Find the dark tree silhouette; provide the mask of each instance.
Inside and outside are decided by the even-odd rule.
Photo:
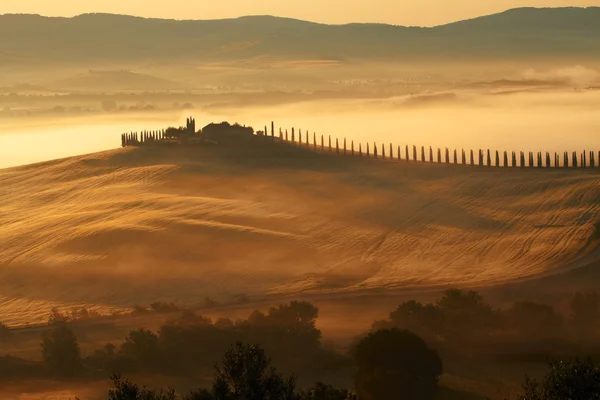
[[[356,375],[355,383],[358,396],[364,400],[405,399],[424,400],[433,399],[437,388],[438,377],[442,374],[442,363],[436,351],[429,349],[423,340],[418,336],[406,330],[390,329],[385,329],[370,334],[359,342],[354,350],[359,369]]]
[[[523,386],[524,392],[519,396],[520,400],[596,400],[600,399],[600,369],[595,365],[591,359],[582,360],[578,359],[573,359],[568,361],[554,362],[550,364],[550,370],[540,383],[527,377]]]
[[[76,336],[70,328],[64,323],[56,323],[52,330],[44,333],[42,340],[42,356],[44,365],[50,374],[60,377],[72,377],[81,373],[82,369],[82,363],[80,350]]]
[[[113,373],[110,378],[115,388],[109,390],[108,395],[108,400],[176,400],[177,398],[173,389],[169,389],[167,392],[152,390],[143,387],[141,388],[136,384],[127,379],[128,380],[122,380],[121,375],[117,373]],[[197,400],[201,400],[199,397]]]
[[[137,364],[137,369],[144,370],[154,371],[160,368],[161,364],[161,354],[158,337],[151,331],[144,329],[140,329],[130,332],[125,341],[121,346],[121,355],[131,360]]]
[[[221,400],[243,400],[254,399],[279,400],[294,399],[295,381],[293,377],[285,379],[270,365],[270,360],[265,354],[263,349],[256,345],[247,345],[237,342],[233,347],[227,350],[223,358],[221,366],[217,366],[212,391],[214,398]]]

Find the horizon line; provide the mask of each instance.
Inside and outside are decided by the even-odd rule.
[[[130,14],[123,14],[104,12],[92,12],[84,13],[68,16],[53,16],[31,13],[6,13],[0,14],[0,17],[9,16],[28,16],[52,19],[72,19],[80,17],[98,15],[125,17],[140,19],[182,22],[190,22],[195,21],[199,22],[218,21],[229,21],[247,18],[265,17],[303,22],[319,25],[337,26],[354,25],[380,25],[396,27],[413,28],[434,28],[457,23],[498,15],[517,10],[542,10],[579,9],[583,10],[600,8],[600,6],[588,6],[584,7],[576,6],[564,6],[562,7],[517,7],[506,9],[504,11],[488,14],[483,14],[475,17],[456,20],[441,24],[435,25],[404,25],[381,22],[361,22],[331,23],[317,22],[298,18],[274,15],[270,14],[252,14],[242,15],[235,17],[204,19],[183,19],[175,18],[147,17]]]

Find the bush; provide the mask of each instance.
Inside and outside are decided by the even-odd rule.
[[[44,366],[53,375],[60,377],[72,377],[78,375],[82,372],[82,363],[79,345],[76,337],[69,327],[64,323],[56,323],[53,329],[43,335],[42,346],[42,354]]]
[[[148,389],[144,387],[140,388],[138,385],[133,383],[129,380],[122,380],[120,374],[115,373],[109,378],[113,381],[114,388],[109,390],[108,399],[111,400],[176,400],[175,390],[171,389],[166,392],[153,390]]]
[[[554,362],[550,364],[550,370],[543,379],[541,383],[526,377],[523,387],[524,391],[520,398],[522,400],[600,400],[600,369],[595,365],[591,359],[582,360],[578,359],[573,359],[565,362]]]
[[[429,349],[423,340],[413,333],[405,330],[390,329],[375,332],[360,340],[355,349],[355,356],[359,369],[356,376],[355,384],[359,397],[364,400],[397,399],[400,392],[403,399],[427,400],[434,398],[438,379],[442,372],[442,363],[436,351]]]

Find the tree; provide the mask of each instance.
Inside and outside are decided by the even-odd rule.
[[[470,291],[466,292],[459,289],[447,289],[443,297],[436,302],[443,315],[444,336],[454,341],[461,341],[470,340],[474,337],[479,337],[485,332],[491,329],[497,321],[494,320],[495,315],[492,309],[488,304],[484,303],[481,295],[474,291]]]
[[[82,370],[81,354],[77,338],[70,328],[64,323],[56,323],[54,327],[51,331],[44,333],[42,343],[42,355],[44,364],[48,371],[53,374],[60,377],[70,377],[78,375]]]
[[[144,329],[139,329],[130,332],[125,341],[121,346],[121,355],[129,358],[141,368],[148,370],[157,370],[161,365],[161,354],[158,337],[151,331]]]
[[[394,329],[387,329],[371,333],[360,341],[354,350],[355,356],[359,369],[356,375],[355,385],[360,398],[364,400],[376,400],[397,399],[401,392],[403,399],[427,400],[433,398],[436,391],[438,378],[442,372],[442,363],[436,351],[429,349],[421,338],[410,331]]]
[[[390,313],[390,319],[392,326],[401,329],[406,329],[423,337],[433,338],[439,333],[440,323],[442,319],[442,313],[439,307],[430,304],[424,305],[413,300],[411,300],[401,304],[396,310]]]
[[[526,377],[523,387],[524,391],[519,398],[522,400],[600,400],[600,369],[595,365],[591,359],[582,360],[578,359],[571,359],[573,360],[550,363],[550,370],[543,379],[541,383]]]
[[[216,368],[216,375],[213,382],[212,395],[219,400],[246,400],[250,399],[279,400],[294,399],[295,379],[291,377],[285,380],[270,364],[270,360],[258,345],[245,345],[238,341],[234,346],[226,351],[222,361],[222,366]]]

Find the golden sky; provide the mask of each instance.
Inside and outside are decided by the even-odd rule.
[[[32,13],[53,16],[71,16],[83,13],[100,12],[136,15],[147,17],[186,19],[209,19],[237,17],[243,15],[274,15],[327,23],[366,22],[378,22],[402,25],[413,25],[430,26],[503,11],[510,8],[527,6],[542,7],[575,6],[600,6],[600,0],[217,0],[41,0],[0,0],[0,13]]]

